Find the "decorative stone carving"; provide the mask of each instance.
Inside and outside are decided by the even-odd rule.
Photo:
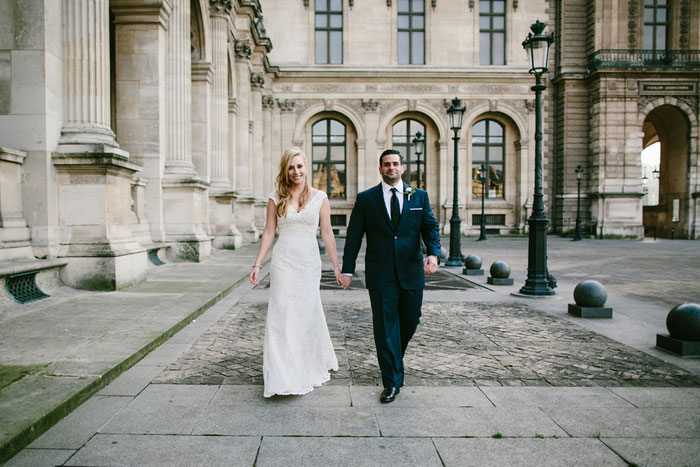
[[[255,125],[255,121],[253,120],[249,120],[249,133],[252,134],[253,134]]]
[[[517,0],[513,0],[513,10],[516,11],[517,11],[519,5],[519,1]]]
[[[432,10],[435,10],[437,5],[437,0],[431,0],[431,4]]]
[[[689,49],[690,16],[690,6],[688,0],[683,0],[680,4],[680,31],[679,44],[681,49]]]
[[[628,7],[628,36],[629,48],[633,49],[637,48],[637,34],[638,12],[638,4],[639,0],[629,0]]]
[[[228,109],[229,113],[233,113],[236,114],[238,105],[237,103],[237,99],[232,97],[229,97],[228,102]]]
[[[265,84],[265,79],[263,75],[258,73],[251,73],[250,78],[251,86],[255,89],[263,89]]]
[[[324,107],[326,111],[330,111],[333,110],[334,102],[334,100],[332,99],[325,99],[323,100],[324,104]]]
[[[415,111],[417,107],[417,100],[415,99],[408,99],[407,102],[408,109],[411,111]]]
[[[304,6],[307,10],[309,6],[309,0],[303,0],[303,1]]]
[[[244,59],[249,60],[252,54],[252,47],[249,41],[235,41],[234,49],[237,59]]]
[[[223,14],[228,15],[232,8],[232,0],[209,0],[210,10],[212,14]]]
[[[272,96],[270,95],[263,95],[262,98],[262,107],[265,109],[272,109],[274,106],[274,100]]]
[[[528,112],[531,112],[535,110],[535,104],[536,106],[535,100],[527,100],[527,98],[524,102],[524,105]]]
[[[293,99],[278,99],[278,105],[281,111],[284,112],[294,112],[296,109],[296,101]]]
[[[470,11],[473,11],[474,7],[474,0],[469,0],[469,7]]]
[[[492,112],[496,112],[498,109],[498,101],[494,99],[490,99],[492,100],[489,100],[489,110]]]

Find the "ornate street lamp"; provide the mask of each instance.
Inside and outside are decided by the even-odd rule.
[[[530,62],[530,73],[535,75],[536,83],[531,89],[535,92],[536,98],[535,155],[535,182],[532,213],[529,219],[528,265],[527,278],[524,286],[520,289],[520,293],[528,295],[545,296],[554,294],[547,266],[547,242],[546,231],[548,220],[545,214],[543,198],[543,160],[543,142],[542,92],[547,88],[543,83],[542,76],[548,69],[548,59],[550,47],[554,40],[553,34],[548,36],[541,34],[547,25],[537,20],[531,27],[532,32],[528,34],[523,46],[527,52]]]
[[[581,182],[582,174],[584,170],[580,164],[579,164],[575,170],[577,182],[577,207],[576,226],[574,238],[573,237],[572,241],[578,241],[582,240],[581,231],[580,211],[581,187]]]
[[[421,155],[423,154],[425,142],[425,139],[419,130],[412,141],[414,152],[416,157],[417,175],[417,187],[421,189]]]
[[[454,132],[454,158],[453,167],[454,171],[453,190],[453,202],[452,215],[450,221],[450,251],[446,266],[462,266],[461,242],[461,221],[459,216],[458,197],[458,150],[459,132],[462,126],[462,119],[466,109],[462,104],[460,99],[456,97],[452,100],[451,105],[447,111],[450,119],[450,124],[451,128]]]
[[[484,164],[482,164],[478,175],[478,179],[480,180],[482,188],[481,199],[481,213],[480,232],[480,236],[477,241],[487,241],[486,233],[485,212],[485,190],[487,179],[487,175],[486,168]]]

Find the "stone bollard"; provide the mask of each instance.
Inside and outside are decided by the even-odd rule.
[[[464,265],[465,263],[465,268],[463,268],[463,274],[468,275],[484,275],[483,269],[481,269],[482,261],[480,257],[476,255],[470,255],[465,258]]]
[[[568,304],[568,313],[583,318],[612,318],[612,308],[604,307],[607,297],[607,292],[603,285],[594,280],[584,280],[575,287],[573,294],[576,304]]]
[[[508,278],[511,272],[511,269],[507,262],[501,261],[495,261],[490,267],[490,277],[487,278],[487,283],[493,285],[513,285],[514,282],[512,278]]]
[[[684,357],[689,356],[700,356],[700,305],[692,303],[678,305],[671,309],[666,318],[666,325],[670,335],[657,334],[656,346],[663,349]]]

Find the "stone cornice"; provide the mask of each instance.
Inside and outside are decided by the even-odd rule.
[[[27,153],[22,151],[17,150],[5,147],[0,147],[0,161],[13,162],[11,163],[23,164],[24,160],[27,156]]]

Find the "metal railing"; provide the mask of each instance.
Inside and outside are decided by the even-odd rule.
[[[601,49],[592,54],[589,58],[588,63],[589,72],[601,69],[630,68],[653,68],[676,69],[700,69],[700,50],[629,50]]]

